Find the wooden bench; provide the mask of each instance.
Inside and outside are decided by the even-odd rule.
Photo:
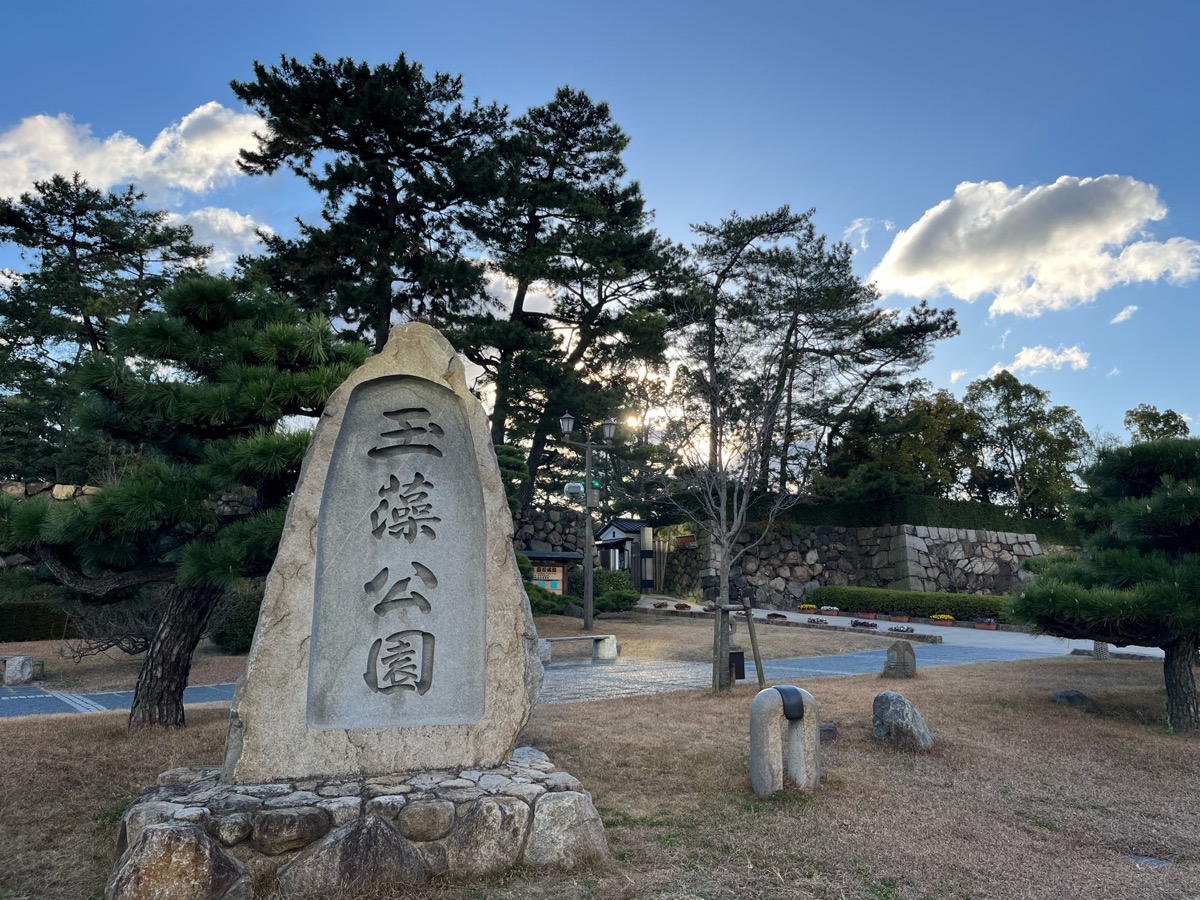
[[[25,684],[32,680],[32,657],[27,655],[0,655],[0,669],[3,673],[3,685]]]
[[[544,638],[539,638],[539,655],[543,663],[551,662],[552,655],[552,646],[553,642],[572,641],[592,641],[592,660],[615,660],[618,656],[618,647],[615,635],[577,635],[575,636],[568,636]]]

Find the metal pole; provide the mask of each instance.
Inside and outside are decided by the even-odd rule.
[[[593,625],[593,540],[591,510],[592,484],[592,444],[585,441],[585,486],[584,501],[585,523],[584,552],[584,630],[592,631]]]

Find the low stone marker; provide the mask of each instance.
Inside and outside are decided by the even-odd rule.
[[[462,364],[447,340],[425,324],[393,328],[388,344],[332,394],[314,434],[289,511],[247,664],[235,692],[223,768],[167,772],[125,812],[107,900],[185,896],[190,883],[212,885],[205,897],[250,898],[241,867],[254,886],[275,882],[289,897],[381,889],[446,873],[478,875],[518,865],[570,868],[608,855],[602,822],[582,784],[534,748],[512,749],[537,697],[542,677],[537,636],[515,563],[509,512],[482,408],[467,388]],[[160,854],[183,846],[177,867],[164,865]]]
[[[914,650],[910,642],[903,640],[897,640],[889,648],[887,652],[887,659],[882,673],[883,677],[900,678],[912,678],[916,676],[916,662]]]
[[[920,714],[909,700],[897,692],[885,691],[877,695],[873,703],[872,738],[897,749],[912,750],[929,750],[933,743],[931,734]]]
[[[0,656],[0,661],[3,665],[3,685],[19,685],[31,682],[33,676],[32,657],[28,655],[11,655],[9,656]]]
[[[784,685],[765,689],[757,694],[751,705],[750,720],[750,769],[752,789],[757,796],[767,798],[783,788],[785,776],[802,789],[814,790],[819,786],[821,770],[820,761],[821,726],[818,703],[809,692],[797,687]]]
[[[1061,690],[1054,692],[1051,696],[1051,700],[1057,704],[1083,710],[1089,714],[1098,715],[1100,710],[1096,703],[1087,695],[1077,690]]]

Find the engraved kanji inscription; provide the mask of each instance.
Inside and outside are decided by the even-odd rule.
[[[429,490],[435,486],[421,472],[416,472],[411,481],[402,484],[397,476],[391,474],[387,483],[378,490],[380,501],[370,515],[371,531],[376,538],[381,538],[385,531],[393,536],[402,537],[411,544],[420,534],[436,540],[436,533],[432,526],[442,520],[434,515]]]
[[[389,694],[399,691],[410,691],[422,696],[430,689],[432,682],[435,637],[431,633],[415,630],[406,630],[375,640],[369,652],[367,666],[363,677],[369,689],[374,693]]]
[[[373,607],[375,613],[381,615],[393,608],[405,606],[415,606],[423,613],[429,613],[431,608],[428,598],[414,585],[410,590],[410,583],[417,579],[425,590],[434,590],[437,586],[437,578],[429,568],[415,560],[411,562],[412,575],[389,582],[390,572],[389,567],[383,567],[372,580],[364,584],[364,589],[370,599],[379,598]]]
[[[368,456],[372,458],[389,458],[416,453],[424,454],[439,458],[443,455],[442,450],[435,446],[433,440],[444,436],[444,429],[432,419],[429,410],[423,407],[407,407],[386,412],[382,414],[396,423],[398,427],[380,433],[380,438],[387,443],[368,449]]]

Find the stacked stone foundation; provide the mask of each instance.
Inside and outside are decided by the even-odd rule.
[[[159,896],[144,890],[150,884],[164,896],[186,884],[209,884],[207,896],[244,900],[276,890],[293,897],[422,882],[434,876],[478,876],[518,867],[569,869],[608,857],[602,821],[579,781],[532,747],[515,750],[507,765],[487,770],[431,771],[349,779],[313,779],[258,785],[222,785],[219,769],[177,769],[165,773],[124,812],[116,847],[121,857],[107,884],[106,900]]]

